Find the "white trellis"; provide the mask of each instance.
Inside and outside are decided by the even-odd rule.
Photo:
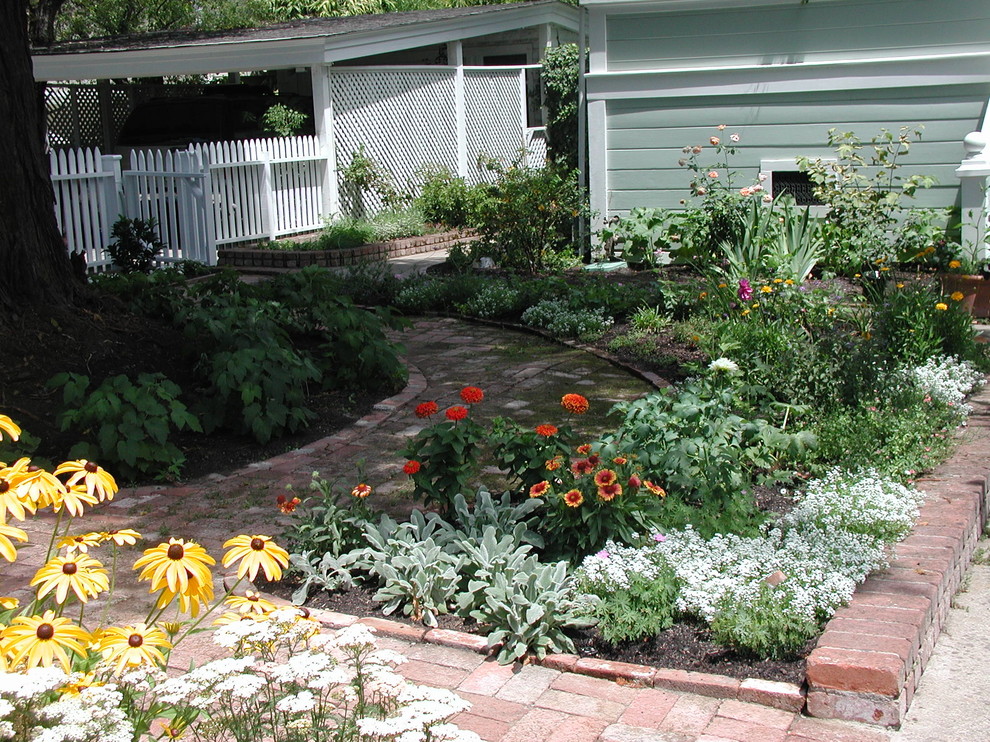
[[[366,155],[388,171],[397,187],[414,193],[424,167],[442,166],[476,184],[489,176],[477,163],[480,155],[511,162],[524,149],[531,151],[530,162],[541,165],[545,158],[545,141],[541,138],[542,128],[526,126],[526,69],[539,69],[538,65],[507,67],[351,67],[330,69],[334,139],[342,208],[349,213],[381,209],[382,205],[377,193],[359,194],[342,173],[362,146]]]

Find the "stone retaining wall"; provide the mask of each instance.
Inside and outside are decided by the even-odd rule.
[[[912,534],[896,546],[889,569],[873,574],[856,592],[849,605],[837,611],[807,661],[807,712],[814,716],[858,721],[896,727],[903,721],[923,671],[930,658],[954,596],[961,583],[987,519],[990,454],[990,391],[985,391],[971,399],[974,408],[964,440],[950,460],[916,485],[928,495]]]
[[[459,244],[468,244],[478,238],[475,234],[459,231],[426,235],[364,245],[359,247],[328,250],[278,250],[258,248],[222,248],[218,250],[218,264],[222,267],[230,267],[239,269],[286,270],[302,268],[307,266],[338,267],[354,265],[368,261],[378,261],[449,248]]]

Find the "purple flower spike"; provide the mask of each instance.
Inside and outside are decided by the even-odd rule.
[[[740,279],[739,281],[738,296],[741,301],[746,302],[752,299],[753,293],[752,287],[747,279]]]

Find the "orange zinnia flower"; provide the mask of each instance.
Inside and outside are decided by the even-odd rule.
[[[420,471],[421,467],[420,462],[414,460],[410,460],[403,466],[403,470],[407,475],[412,475]]]
[[[563,495],[563,500],[568,507],[578,507],[583,503],[584,499],[582,493],[577,489],[571,489]]]
[[[587,412],[589,408],[589,403],[586,398],[578,394],[571,393],[563,395],[561,402],[564,409],[573,414],[583,414]]]
[[[550,437],[558,433],[558,427],[548,424],[542,424],[536,426],[535,431],[538,435],[545,437]]]
[[[532,486],[529,491],[529,496],[532,498],[540,497],[550,491],[550,486],[548,481],[544,480]]]
[[[436,414],[439,410],[437,403],[433,401],[430,401],[419,404],[416,408],[415,413],[418,418],[426,418]]]
[[[445,415],[448,420],[456,422],[465,418],[469,411],[464,407],[460,405],[456,405],[446,409]]]
[[[481,402],[484,397],[484,393],[480,388],[472,386],[468,386],[461,389],[460,396],[465,403],[474,404]]]

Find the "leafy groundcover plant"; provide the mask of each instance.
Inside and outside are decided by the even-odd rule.
[[[278,581],[289,555],[266,535],[240,535],[226,541],[222,565],[237,570],[237,582],[217,601],[214,596],[213,558],[197,543],[175,538],[145,551],[133,564],[140,580],[149,582],[154,601],[146,620],[125,626],[107,625],[103,619],[83,618],[89,600],[112,595],[119,549],[143,538],[135,530],[77,533],[74,524],[87,508],[112,499],[118,490],[113,476],[91,460],[66,461],[50,473],[21,458],[11,466],[0,465],[0,556],[13,563],[18,556],[13,541],[27,542],[25,531],[7,523],[50,507],[58,516],[45,563],[30,582],[37,596],[23,607],[15,598],[0,598],[0,738],[44,742],[126,742],[180,738],[207,741],[354,742],[407,739],[474,741],[479,737],[444,722],[469,705],[451,692],[409,685],[393,669],[403,658],[376,648],[369,630],[355,627],[329,634],[297,608],[279,608],[254,593],[234,594],[243,581],[261,575]],[[230,655],[172,676],[165,672],[172,650],[222,606],[212,639]],[[0,438],[17,439],[21,430],[10,418],[0,414]],[[95,557],[104,549],[110,550],[111,570]]]

